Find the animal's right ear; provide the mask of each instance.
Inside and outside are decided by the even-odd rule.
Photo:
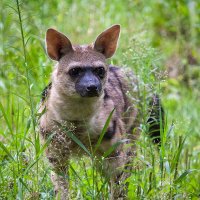
[[[120,25],[113,25],[113,26],[101,33],[97,38],[94,44],[94,49],[99,52],[103,54],[106,58],[108,58],[112,57],[116,50],[117,46],[117,44],[120,32]]]
[[[59,61],[61,57],[65,55],[67,53],[71,51],[73,51],[72,45],[69,39],[63,34],[51,28],[47,30],[46,35],[46,46],[47,52],[50,58],[54,60]]]

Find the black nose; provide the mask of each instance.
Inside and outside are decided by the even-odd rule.
[[[95,85],[90,85],[86,87],[87,95],[88,96],[92,96],[90,97],[94,96],[97,96],[98,94],[98,87]]]
[[[100,94],[102,89],[102,85],[100,80],[91,70],[87,70],[80,78],[78,78],[77,82],[75,84],[75,88],[77,92],[78,93],[83,97],[98,97]]]
[[[91,86],[87,86],[86,90],[88,91],[86,92],[96,92],[98,90],[97,86],[93,85],[89,85]]]

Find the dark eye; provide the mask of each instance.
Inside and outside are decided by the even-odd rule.
[[[105,74],[105,70],[104,67],[97,67],[96,69],[95,67],[95,72],[100,78],[104,78]]]
[[[69,73],[69,74],[72,78],[76,78],[77,77],[81,74],[82,70],[80,67],[78,67],[70,69],[68,73]]]

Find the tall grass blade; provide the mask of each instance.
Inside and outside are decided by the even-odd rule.
[[[81,141],[71,132],[70,131],[66,131],[66,134],[75,142],[90,156],[92,159],[92,155],[91,154]]]
[[[10,158],[14,161],[14,159],[7,148],[6,148],[4,144],[0,141],[0,146],[2,149],[9,157]]]
[[[190,169],[192,170],[187,170],[183,173],[175,180],[174,179],[174,184],[177,184],[184,180],[186,177],[186,176],[195,171],[198,171],[195,169]]]
[[[176,167],[177,167],[181,152],[182,152],[184,143],[185,143],[186,137],[183,139],[183,142],[180,136],[180,141],[177,153],[176,154],[173,159],[171,167],[171,171],[174,171]]]
[[[92,159],[92,156],[90,152],[89,151],[81,141],[70,131],[68,131],[65,127],[64,128],[62,124],[56,121],[56,122],[62,129],[67,135],[69,137],[83,149]]]
[[[106,132],[112,117],[113,113],[115,110],[115,108],[114,108],[109,115],[106,121],[106,123],[105,123],[100,135],[96,145],[95,147],[94,154],[98,149]]]
[[[128,139],[124,139],[119,141],[118,141],[109,148],[103,155],[104,158],[105,156],[105,158],[109,156],[118,146],[129,141]]]
[[[2,112],[3,116],[5,120],[9,130],[11,134],[13,133],[11,124],[10,123],[8,119],[5,111],[3,106],[1,102],[0,103],[0,109]]]

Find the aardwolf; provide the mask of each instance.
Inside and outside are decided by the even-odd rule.
[[[130,85],[127,76],[121,69],[115,66],[108,65],[106,60],[114,55],[117,45],[120,32],[120,25],[114,25],[101,33],[96,39],[95,42],[89,45],[72,45],[71,41],[63,34],[53,29],[48,29],[46,35],[46,44],[47,52],[50,58],[57,61],[55,68],[52,75],[51,82],[44,90],[40,110],[43,114],[40,119],[40,131],[43,139],[46,140],[52,136],[51,140],[46,151],[47,158],[52,166],[54,172],[51,176],[57,196],[60,195],[61,199],[69,199],[69,191],[67,178],[64,176],[68,174],[69,159],[74,156],[82,156],[86,152],[66,133],[68,132],[75,137],[87,148],[96,148],[95,157],[102,157],[111,147],[116,146],[113,150],[102,162],[104,176],[110,179],[111,199],[125,199],[127,195],[127,188],[123,181],[130,175],[123,171],[123,167],[127,169],[134,153],[133,143],[139,133],[138,109],[136,105],[137,101],[137,85],[134,77]],[[103,129],[110,116],[109,124],[98,147],[97,145]],[[135,103],[128,97],[127,92],[131,90],[135,100]],[[155,120],[151,120],[150,123]]]

